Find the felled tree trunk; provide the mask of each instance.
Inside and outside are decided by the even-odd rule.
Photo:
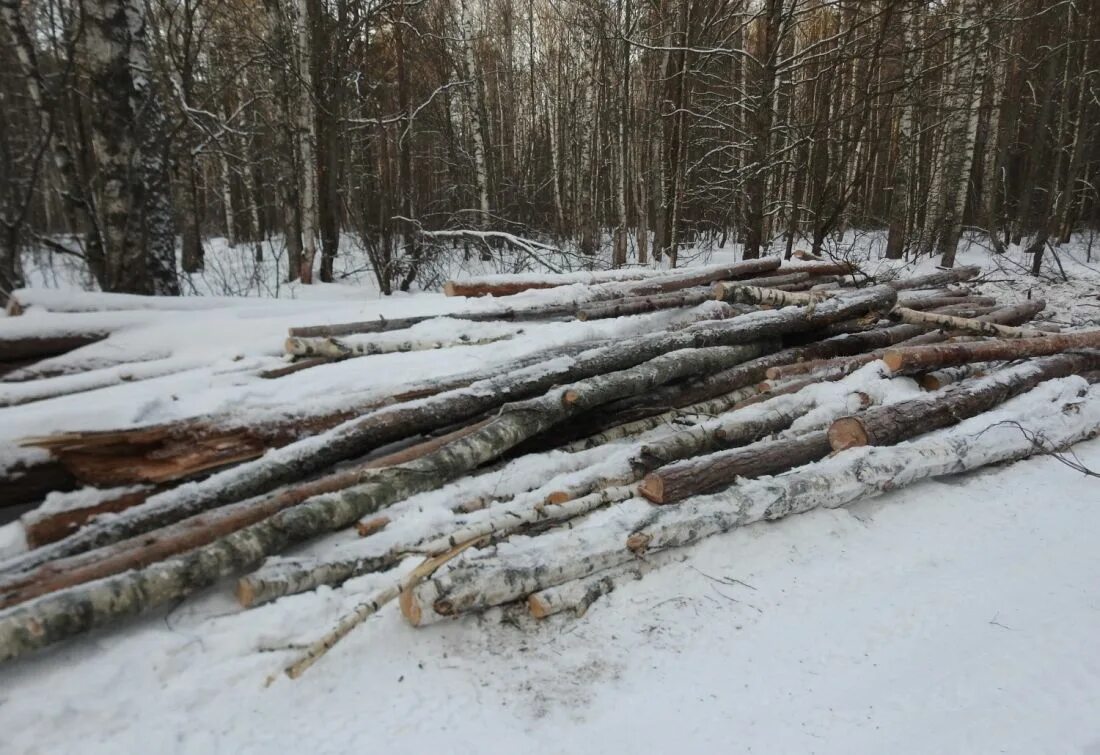
[[[866,445],[891,445],[914,436],[954,424],[963,419],[983,413],[1047,380],[1080,372],[1100,366],[1100,355],[1060,354],[997,371],[986,377],[963,381],[933,395],[870,410],[859,415],[839,419],[830,426],[828,433],[829,443],[834,451]]]
[[[985,320],[963,318],[949,315],[926,312],[900,307],[895,307],[890,314],[891,318],[908,324],[923,325],[931,326],[1003,338],[1027,338],[1044,335],[1039,331],[996,324]]]
[[[760,442],[745,448],[715,453],[667,465],[647,474],[637,491],[653,503],[665,504],[674,503],[690,496],[715,491],[732,484],[739,478],[749,478],[774,474],[824,458],[831,450],[827,431],[819,431],[787,439]]]
[[[430,350],[461,346],[483,345],[511,338],[511,334],[477,339],[464,336],[454,340],[411,340],[388,342],[345,342],[330,338],[287,338],[285,345],[286,352],[291,355],[308,357],[320,356],[332,359],[339,359],[383,354]]]
[[[698,305],[710,299],[709,292],[705,289],[686,289],[682,292],[625,298],[604,304],[594,304],[577,309],[576,319],[584,321],[613,318],[676,308]]]
[[[1023,339],[981,341],[895,348],[886,351],[882,358],[893,372],[921,372],[974,362],[1000,361],[1052,355],[1075,349],[1100,349],[1100,330],[1096,330]]]
[[[924,288],[933,288],[969,280],[978,276],[981,272],[980,268],[975,266],[965,266],[947,270],[943,270],[933,273],[890,281],[885,284],[899,291]]]

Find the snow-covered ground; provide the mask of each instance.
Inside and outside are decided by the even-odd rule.
[[[1100,753],[1100,547],[1100,482],[1050,456],[921,484],[841,510],[817,511],[716,536],[676,554],[672,562],[600,599],[581,620],[554,617],[540,624],[512,610],[412,630],[392,604],[353,633],[300,679],[263,683],[292,657],[294,645],[320,632],[381,582],[371,576],[243,612],[226,584],[169,609],[0,668],[0,752],[632,752],[668,749],[690,752],[941,752]],[[466,372],[583,337],[619,337],[652,329],[662,314],[587,324],[524,324],[524,337],[487,345],[350,360],[270,381],[255,372],[277,364],[289,326],[493,307],[494,302],[454,300],[430,293],[384,299],[348,284],[310,289],[304,301],[267,301],[184,312],[145,312],[109,338],[64,358],[193,359],[185,372],[0,410],[0,462],[15,455],[14,440],[55,430],[122,427],[219,411],[247,419],[309,401],[340,405],[430,376]],[[1077,327],[1100,319],[1100,261],[1090,264],[1085,239],[1058,252],[1073,284],[1036,280],[1020,274],[1022,253],[993,258],[976,244],[961,251],[958,264],[981,264],[988,272],[983,289],[1005,301],[1045,296],[1052,321]],[[1100,439],[1073,449],[1082,464],[1100,472]],[[878,243],[872,236],[851,244],[875,272]],[[84,316],[36,313],[33,307],[23,317],[55,318],[60,328]],[[526,293],[521,300],[548,301],[568,291]],[[707,262],[729,261],[736,252],[723,249],[705,256]],[[12,528],[0,528],[0,551],[12,539]]]

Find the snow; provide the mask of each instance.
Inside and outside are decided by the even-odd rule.
[[[720,534],[672,554],[663,566],[599,599],[580,620],[560,615],[539,623],[510,608],[412,630],[392,603],[348,636],[299,680],[263,681],[395,573],[374,574],[242,612],[226,583],[160,613],[91,635],[0,668],[0,752],[356,752],[701,752],[1100,752],[1100,587],[1098,482],[1049,455],[1005,466],[924,482],[840,509],[817,510]],[[18,438],[61,430],[108,429],[221,412],[242,422],[317,406],[340,408],[430,378],[454,376],[586,339],[618,339],[649,332],[670,321],[667,313],[585,323],[472,323],[449,319],[369,340],[424,339],[525,331],[501,343],[353,359],[265,381],[257,373],[278,365],[288,327],[566,301],[580,290],[570,285],[496,301],[450,299],[428,292],[382,300],[359,285],[280,288],[295,299],[194,300],[200,304],[103,314],[115,329],[109,338],[55,360],[174,360],[187,371],[0,409],[0,465],[32,459],[41,452],[15,447]],[[428,525],[477,522],[488,513],[454,514],[451,507],[483,495],[514,495],[514,506],[528,505],[547,489],[624,469],[637,444],[669,430],[661,427],[642,437],[596,449],[523,458],[398,504],[386,512],[395,521],[370,540],[339,532],[287,555],[305,558],[335,546],[354,554],[384,549]],[[981,292],[1006,301],[1046,297],[1052,323],[1079,327],[1100,318],[1100,264],[1088,263],[1085,239],[1058,251],[1073,284],[1060,283],[1052,260],[1049,281],[1025,278],[1015,268],[1029,261],[1017,248],[997,259],[975,243],[960,250],[958,264],[982,264]],[[872,364],[819,391],[822,407],[799,420],[798,429],[821,426],[856,389],[886,404],[919,394],[911,380],[881,380],[881,365]],[[249,280],[244,264],[217,247],[210,267],[222,266],[220,290],[211,271],[202,293],[233,293],[231,282]],[[21,317],[0,319],[0,337],[36,317],[70,327],[88,315],[51,314],[46,294]],[[15,524],[0,527],[0,559],[23,550],[22,531]],[[1073,380],[1052,383],[1016,402],[1034,402],[1080,388]],[[1100,438],[1073,447],[1079,462],[1100,471]],[[1,387],[6,392],[85,379],[88,373]],[[713,265],[734,261],[732,250],[718,250],[699,259]],[[878,255],[877,237],[868,237],[857,253]],[[932,271],[926,260],[903,268],[907,275]],[[269,294],[275,283],[266,276],[249,291]],[[139,362],[95,371],[147,369]],[[73,295],[70,309],[92,303]],[[873,268],[903,267],[875,259]],[[607,521],[607,511],[583,526]]]

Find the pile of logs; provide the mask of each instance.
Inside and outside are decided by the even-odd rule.
[[[661,563],[654,555],[748,523],[845,503],[923,479],[1062,448],[1100,430],[1100,395],[1087,386],[1100,378],[1100,330],[1061,333],[1035,320],[1044,302],[1002,303],[974,291],[977,268],[959,268],[908,278],[871,282],[846,263],[810,262],[785,265],[772,258],[672,273],[642,271],[468,280],[447,285],[448,295],[487,296],[446,317],[451,334],[456,320],[501,325],[459,341],[406,336],[432,332],[434,317],[295,327],[287,340],[288,366],[265,376],[393,351],[452,347],[509,337],[506,323],[576,322],[577,341],[487,370],[409,386],[398,394],[340,406],[296,407],[291,419],[243,425],[239,415],[198,417],[168,424],[25,439],[37,453],[6,473],[7,502],[35,500],[64,489],[21,519],[30,548],[0,563],[0,660],[9,659],[166,604],[231,578],[244,608],[375,572],[386,572],[386,586],[370,595],[285,668],[292,677],[301,673],[358,624],[393,600],[413,626],[496,606],[519,607],[540,618],[563,612],[583,613],[596,598]],[[37,356],[57,354],[66,344],[25,336],[8,354],[25,370]],[[586,341],[587,322],[640,317],[621,339]],[[277,554],[344,528],[359,535],[290,559]],[[522,547],[487,548],[522,533]],[[1023,393],[1043,398],[1017,410]]]

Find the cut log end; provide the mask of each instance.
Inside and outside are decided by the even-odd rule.
[[[891,372],[895,372],[901,369],[904,363],[904,357],[903,353],[897,350],[887,350],[883,356],[882,359],[890,370]]]
[[[254,587],[248,578],[245,577],[238,580],[236,591],[236,596],[240,605],[245,608],[251,608],[255,603],[256,596]]]
[[[641,532],[630,535],[627,539],[626,543],[627,549],[636,554],[643,554],[648,548],[648,546],[652,539],[651,535]]]
[[[562,395],[562,403],[566,406],[571,406],[576,404],[580,399],[580,392],[573,390],[566,390]]]
[[[841,451],[849,448],[865,446],[870,444],[870,439],[861,421],[854,417],[844,417],[833,422],[828,431],[828,437],[831,448],[835,451]]]
[[[638,487],[638,492],[648,500],[654,503],[661,504],[665,503],[664,488],[664,484],[662,479],[658,474],[650,473],[645,476]]]
[[[530,614],[537,619],[544,619],[553,614],[552,608],[536,593],[528,596],[527,603]]]
[[[445,296],[451,297],[456,296],[456,287],[455,282],[449,281],[444,284],[443,289]]]
[[[377,516],[364,521],[360,521],[356,526],[358,534],[362,537],[366,537],[374,534],[385,528],[390,522],[389,517],[383,516]]]
[[[573,496],[569,493],[565,491],[556,491],[551,493],[545,498],[544,503],[547,505],[559,505],[573,499]]]

